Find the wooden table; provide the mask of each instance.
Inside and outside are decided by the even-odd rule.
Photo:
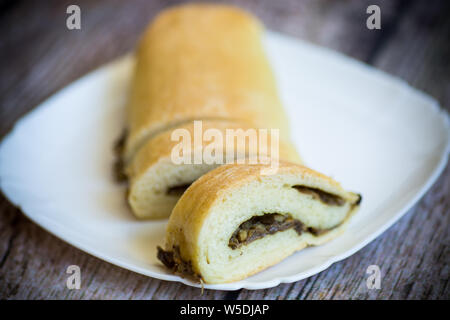
[[[450,171],[448,166],[439,179],[421,201],[390,229],[356,254],[307,279],[265,290],[228,292],[207,290],[201,295],[200,290],[180,284],[157,280],[133,273],[97,259],[69,245],[48,233],[30,221],[4,198],[0,196],[0,299],[15,299],[393,299],[449,299],[449,239]],[[21,1],[0,1],[0,136],[4,136],[21,116],[52,94],[91,70],[132,50],[143,28],[159,10],[178,1],[120,1]],[[406,80],[413,86],[437,98],[444,107],[450,108],[450,1],[396,0],[340,1],[334,0],[306,1],[238,0],[233,2],[255,13],[272,29],[342,52]],[[366,7],[372,3],[381,6],[382,30],[368,30],[366,26]],[[69,4],[78,4],[81,8],[81,30],[69,31],[66,27],[66,9]],[[69,290],[66,286],[66,267],[73,264],[80,266],[82,273],[81,290]],[[382,273],[381,290],[369,290],[366,285],[366,267],[373,264],[379,265]]]

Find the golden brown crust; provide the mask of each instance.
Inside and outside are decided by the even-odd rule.
[[[282,136],[288,137],[288,122],[279,100],[273,75],[263,49],[261,41],[262,28],[259,22],[250,15],[236,8],[222,5],[191,4],[172,8],[161,13],[150,26],[142,38],[137,53],[137,63],[127,110],[127,124],[129,135],[126,144],[125,156],[128,160],[139,146],[151,135],[175,124],[198,119],[229,119],[247,123],[254,127],[282,129]]]

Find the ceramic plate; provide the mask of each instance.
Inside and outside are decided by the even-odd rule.
[[[292,123],[292,136],[306,163],[340,181],[346,189],[361,192],[364,198],[361,209],[351,222],[345,234],[325,245],[300,251],[275,266],[245,280],[228,284],[206,285],[205,288],[225,290],[270,288],[284,282],[294,282],[318,273],[334,263],[351,255],[377,237],[403,215],[424,193],[436,179],[446,164],[449,149],[449,132],[448,117],[432,98],[410,87],[406,83],[339,54],[279,34],[268,33],[265,41],[269,57],[275,71],[281,96]],[[20,120],[0,146],[0,183],[4,194],[32,220],[47,230],[76,247],[113,264],[155,278],[198,286],[190,281],[168,273],[156,259],[156,245],[162,245],[166,221],[137,221],[125,206],[123,188],[114,183],[111,173],[113,158],[112,145],[121,132],[125,98],[134,61],[130,55],[105,66],[83,77],[47,100]]]

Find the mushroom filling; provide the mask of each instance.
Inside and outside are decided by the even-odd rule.
[[[241,224],[233,234],[230,239],[228,245],[231,249],[235,249],[261,238],[274,233],[292,228],[300,235],[304,231],[306,230],[304,224],[300,221],[289,216],[275,213],[265,214],[261,216],[255,216]]]
[[[116,158],[115,159],[113,166],[113,172],[116,182],[123,182],[127,180],[127,177],[125,173],[125,164],[123,160],[123,153],[124,151],[127,134],[126,130],[124,130],[116,142],[115,142],[113,150]]]
[[[171,187],[166,191],[167,195],[182,197],[181,196],[192,183],[188,183],[190,184],[187,184]]]
[[[173,272],[180,275],[189,277],[199,282],[201,278],[201,276],[194,272],[191,261],[186,261],[181,258],[180,250],[178,246],[173,246],[173,251],[167,251],[158,246],[157,249],[157,258],[169,269]]]
[[[321,235],[341,225],[341,223],[330,228],[321,229],[312,227],[307,227],[300,221],[289,216],[276,213],[272,213],[270,214],[265,214],[261,216],[255,216],[244,222],[239,226],[230,238],[228,246],[233,250],[269,235],[292,228],[300,235],[304,232],[308,232],[316,236]]]
[[[302,193],[305,194],[311,195],[315,200],[318,200],[325,204],[332,206],[342,206],[344,205],[346,201],[341,197],[324,191],[316,188],[307,187],[305,186],[297,185],[292,187],[293,188]]]

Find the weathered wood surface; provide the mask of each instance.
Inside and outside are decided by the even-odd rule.
[[[206,290],[202,296],[198,289],[145,277],[109,264],[76,249],[48,233],[30,221],[4,198],[0,196],[0,299],[258,299],[371,299],[408,298],[449,299],[449,239],[450,171],[448,167],[424,198],[398,222],[381,236],[356,254],[307,279],[265,290],[227,292]],[[152,17],[162,8],[178,2],[174,1],[87,1],[12,1],[0,1],[0,136],[4,136],[17,119],[50,95],[91,70],[133,49],[140,33]],[[262,18],[268,27],[342,52],[405,79],[411,84],[437,98],[446,109],[450,107],[450,34],[450,1],[384,1],[338,0],[304,1],[240,0],[232,2],[248,9]],[[365,27],[366,9],[369,4],[380,4],[382,15],[382,31],[370,31]],[[65,27],[66,9],[68,4],[79,4],[82,12],[82,30],[70,31]],[[82,272],[82,289],[69,291],[65,286],[67,265],[80,265]],[[381,290],[369,290],[366,286],[366,267],[373,264],[379,265],[382,273]]]

